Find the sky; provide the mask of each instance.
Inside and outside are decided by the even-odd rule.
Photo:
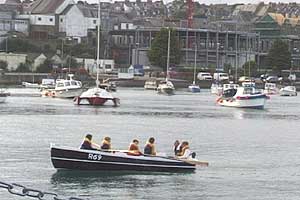
[[[253,4],[261,2],[269,3],[270,2],[274,2],[278,3],[280,2],[285,3],[296,2],[300,3],[300,1],[298,0],[269,0],[265,1],[261,0],[194,0],[200,3],[204,3],[209,5],[210,4],[226,4],[224,3],[231,4],[242,3],[246,4],[251,3]],[[87,2],[92,3],[96,3],[99,1],[97,0],[86,0]],[[102,0],[100,1],[107,2],[112,2],[113,0]],[[173,0],[171,0],[162,0],[165,2],[169,2]],[[143,0],[141,1],[145,1],[147,0]],[[120,1],[122,0],[117,0]],[[131,0],[134,1],[136,0]],[[152,0],[154,1],[156,0]]]

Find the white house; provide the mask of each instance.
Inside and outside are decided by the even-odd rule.
[[[58,21],[56,20],[56,16],[62,12],[67,6],[71,4],[75,4],[74,0],[37,0],[35,1],[34,1],[25,9],[23,14],[18,16],[18,18],[28,19],[30,23],[31,27],[31,36],[35,38],[42,39],[46,39],[49,35],[54,34],[56,33],[58,24]]]
[[[0,53],[0,60],[8,62],[7,63],[7,67],[9,71],[13,71],[16,70],[21,63],[26,63],[27,54],[26,56],[26,54],[22,54],[6,53]]]
[[[44,63],[46,60],[47,58],[43,53],[39,55],[39,56],[34,59],[32,66],[32,70],[35,71],[36,71],[37,67]]]
[[[96,74],[97,72],[96,65],[96,61],[95,59],[81,58],[76,58],[77,63],[81,63],[87,71],[92,74]],[[100,63],[99,70],[100,73],[108,73],[112,72],[115,68],[115,64],[114,60],[110,59],[100,59],[99,62]]]

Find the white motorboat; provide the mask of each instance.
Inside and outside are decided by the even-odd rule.
[[[275,83],[265,83],[264,92],[265,94],[269,95],[273,95],[278,94],[279,90],[276,85]]]
[[[240,84],[235,84],[232,82],[231,82],[227,84],[223,84],[222,95],[229,95],[233,96],[234,94],[231,95],[231,93],[236,91],[238,89],[239,85]]]
[[[279,90],[280,97],[281,96],[297,96],[297,94],[296,87],[294,86],[286,86],[282,88]]]
[[[211,88],[211,92],[212,94],[221,95],[223,91],[223,86],[221,84],[217,83],[212,83]]]
[[[154,80],[151,79],[150,80],[146,80],[144,85],[144,89],[151,90],[156,90],[157,88],[157,84],[156,80],[152,79]]]
[[[7,96],[8,96],[11,94],[3,89],[0,89],[0,103],[4,103],[6,100]]]
[[[100,47],[100,15],[101,17],[100,9],[100,5],[99,3],[98,10],[98,25],[97,34],[98,38],[97,45],[97,64],[96,62],[97,72],[96,87],[92,88],[89,89],[81,94],[77,95],[74,99],[74,102],[78,105],[86,104],[96,106],[100,106],[110,100],[113,102],[114,106],[118,106],[119,104],[119,99],[114,97],[109,91],[109,89],[110,89],[108,84],[102,85],[104,84],[101,85],[99,81],[99,67],[100,61],[99,57]]]
[[[55,87],[55,83],[56,83],[55,79],[52,79],[48,78],[46,79],[42,79],[42,84],[41,82],[40,88],[41,90],[48,89],[54,89]]]
[[[173,84],[169,79],[168,81],[169,73],[169,66],[170,50],[170,30],[169,28],[168,35],[168,43],[167,60],[167,70],[166,77],[165,81],[161,81],[158,86],[157,89],[158,93],[160,94],[164,94],[171,95],[175,94],[175,88]]]
[[[162,94],[173,95],[175,90],[175,88],[172,82],[168,80],[163,80],[165,81],[161,81],[158,86],[157,89],[158,93]]]
[[[218,105],[230,107],[245,108],[250,108],[263,109],[265,104],[265,100],[269,98],[267,95],[255,89],[255,84],[251,82],[244,82],[241,86],[236,89],[234,88],[230,89],[215,101]]]
[[[198,93],[202,90],[200,90],[200,86],[196,84],[192,83],[194,84],[189,85],[189,87],[188,87],[190,92],[194,93]]]
[[[56,81],[55,88],[53,89],[46,89],[42,91],[42,96],[47,96],[61,98],[73,98],[80,95],[83,91],[82,85],[81,81],[74,80],[73,77],[74,76],[73,74],[69,74],[69,79],[57,79]]]
[[[40,85],[37,83],[23,82],[22,81],[22,86],[24,86],[26,88],[40,88]]]

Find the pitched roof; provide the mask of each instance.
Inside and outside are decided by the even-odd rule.
[[[65,0],[37,0],[33,2],[30,7],[32,8],[30,9],[32,14],[54,14],[57,8],[64,3]]]
[[[284,22],[285,21],[285,17],[281,14],[277,13],[268,13],[269,16],[281,26]]]

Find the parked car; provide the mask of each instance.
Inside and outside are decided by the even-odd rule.
[[[282,77],[274,76],[268,76],[265,80],[268,82],[273,82],[274,83],[280,81],[282,81]]]
[[[197,76],[198,79],[201,80],[212,80],[212,77],[210,73],[206,72],[199,72]]]
[[[229,80],[229,75],[226,73],[214,73],[213,78],[216,80],[221,81],[225,81]]]

